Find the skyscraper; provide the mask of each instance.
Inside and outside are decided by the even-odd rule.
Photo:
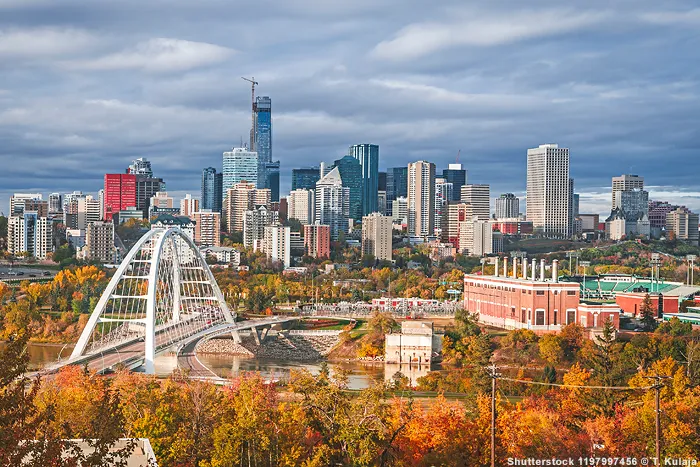
[[[136,175],[136,208],[142,211],[145,219],[147,219],[149,215],[150,202],[151,198],[159,192],[165,191],[166,187],[162,178],[155,178],[145,175]]]
[[[271,199],[274,203],[280,200],[280,161],[273,161],[265,163],[263,168],[264,182],[259,188],[265,188],[270,189]]]
[[[379,146],[372,144],[357,144],[349,147],[348,154],[360,162],[362,169],[362,193],[361,197],[362,211],[362,215],[366,215],[377,211],[377,196],[379,189]]]
[[[223,173],[217,173],[216,169],[212,167],[209,167],[202,170],[201,191],[201,197],[200,201],[202,209],[220,213],[222,209],[223,189]]]
[[[104,181],[104,213],[103,218],[108,221],[112,220],[113,215],[130,207],[136,208],[136,175],[128,174],[105,174]]]
[[[513,218],[519,217],[519,199],[512,193],[500,194],[500,197],[495,199],[495,215],[496,219]]]
[[[454,164],[449,164],[447,169],[443,169],[443,178],[445,178],[447,182],[452,183],[453,188],[451,201],[459,201],[460,199],[461,188],[467,183],[467,171],[462,168],[462,164],[456,163]]]
[[[193,213],[193,218],[195,226],[194,241],[198,246],[205,247],[215,247],[220,246],[220,213],[207,209],[205,210],[201,210]]]
[[[308,167],[304,168],[296,168],[292,169],[292,190],[301,189],[307,189],[314,190],[317,181],[320,180],[320,171],[318,167]]]
[[[390,216],[385,216],[376,212],[363,217],[362,224],[362,251],[363,255],[372,255],[378,260],[392,261],[392,220]]]
[[[330,255],[330,228],[328,225],[312,224],[312,225],[303,225],[304,240],[304,244],[307,256],[308,255],[315,258],[328,258]]]
[[[287,269],[290,265],[291,249],[291,230],[289,226],[283,226],[279,224],[264,226],[264,238],[262,244],[262,250],[271,261],[282,263],[283,267]]]
[[[442,228],[442,217],[447,211],[447,206],[453,196],[453,185],[444,178],[435,178],[435,235],[439,236]]]
[[[418,161],[413,163],[409,163],[407,168],[408,176],[407,184],[408,194],[408,235],[424,237],[434,235],[435,220],[434,218],[435,212],[435,164],[423,161]]]
[[[338,240],[340,233],[347,233],[350,204],[350,189],[344,186],[337,166],[335,167],[316,183],[315,198],[316,198],[315,217],[316,223],[330,226],[331,240]]]
[[[229,232],[238,231],[243,231],[244,227],[244,215],[246,211],[254,209],[258,206],[263,206],[270,208],[270,189],[257,189],[255,183],[249,182],[239,182],[232,188],[228,190],[226,198],[226,219],[227,229]]]
[[[271,99],[267,96],[257,96],[254,106],[254,127],[253,131],[254,139],[251,149],[257,152],[258,158],[257,188],[261,189],[266,188],[270,189],[272,201],[279,201],[279,181],[280,165],[279,161],[273,161],[272,148],[272,130]]]
[[[39,216],[36,211],[26,211],[17,215],[13,215],[8,218],[8,250],[10,254],[15,255],[25,252],[34,258],[45,259],[48,253],[53,251],[53,222],[46,217]]]
[[[270,209],[264,205],[259,205],[254,208],[249,210],[244,213],[244,221],[243,236],[244,246],[248,248],[252,248],[256,251],[262,247],[262,242],[265,232],[265,227],[279,222],[278,212]]]
[[[485,184],[467,184],[462,187],[461,192],[461,201],[472,205],[473,215],[478,218],[478,220],[490,220],[490,186]]]
[[[407,167],[395,167],[387,169],[386,185],[387,199],[387,212],[393,212],[393,201],[400,197],[407,197]]]
[[[237,184],[244,181],[254,183],[257,188],[258,182],[259,157],[257,152],[251,151],[244,148],[234,148],[230,151],[223,153],[222,188],[224,197],[228,190]]]
[[[544,144],[536,148],[527,150],[527,184],[526,205],[527,219],[532,222],[535,233],[544,235],[564,237],[569,234],[569,204],[569,148],[561,148],[556,144]]]
[[[184,198],[180,200],[180,206],[179,213],[181,216],[192,217],[194,213],[200,210],[200,204],[198,199],[192,198],[191,194],[186,194]]]
[[[620,207],[616,202],[616,193],[620,191],[624,191],[637,188],[642,190],[644,187],[644,178],[640,176],[631,174],[625,174],[612,178],[612,208],[613,210]]]
[[[51,193],[49,197],[49,214],[57,214],[62,212],[62,198],[60,193]]]
[[[292,190],[287,200],[288,206],[288,219],[296,219],[303,225],[313,224],[315,215],[314,211],[315,207],[315,199],[314,190],[298,189],[296,190]]]
[[[153,172],[151,162],[144,158],[140,158],[133,160],[131,165],[127,169],[127,174],[137,175],[141,175],[149,178],[153,178]]]
[[[350,218],[357,220],[361,220],[363,207],[363,188],[362,167],[359,161],[352,156],[348,155],[340,159],[335,161],[335,166],[338,170],[343,186],[349,188],[349,214]]]

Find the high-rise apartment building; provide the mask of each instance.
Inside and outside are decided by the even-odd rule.
[[[49,211],[49,205],[48,201],[32,199],[24,200],[24,207],[22,212],[29,212],[27,211],[36,212],[41,217],[48,217]]]
[[[494,253],[493,246],[493,229],[492,222],[488,220],[478,220],[474,219],[472,228],[473,236],[473,246],[469,254],[473,256],[482,256]]]
[[[202,173],[200,201],[201,209],[207,209],[216,212],[222,212],[222,203],[224,194],[223,189],[223,173],[217,173],[216,169],[212,167],[207,168],[203,169]]]
[[[200,210],[200,204],[198,199],[192,198],[191,194],[186,194],[184,198],[180,200],[180,206],[179,213],[181,216],[192,217],[194,213]]]
[[[350,218],[354,219],[359,221],[362,217],[363,203],[362,199],[363,195],[363,188],[362,167],[359,161],[351,156],[347,155],[342,158],[335,161],[335,166],[338,170],[343,186],[349,189],[349,200]]]
[[[621,206],[617,204],[616,195],[617,192],[635,189],[643,190],[644,186],[644,178],[640,176],[631,174],[624,174],[612,178],[612,208],[613,210]]]
[[[264,205],[259,205],[254,208],[249,210],[244,213],[243,241],[245,247],[256,249],[262,248],[260,242],[264,239],[265,227],[278,223],[278,212],[270,209]]]
[[[51,193],[49,196],[49,214],[58,214],[62,212],[62,197],[60,193]]]
[[[101,204],[99,200],[90,195],[85,195],[81,193],[78,195],[74,193],[69,200],[64,206],[63,219],[64,225],[69,229],[86,230],[87,226],[102,219]]]
[[[330,226],[317,224],[303,225],[304,245],[307,255],[316,258],[330,258]]]
[[[85,242],[84,257],[88,260],[97,260],[104,263],[112,263],[116,261],[116,251],[114,241],[114,224],[111,222],[103,222],[99,221],[88,224],[85,230]]]
[[[243,181],[253,183],[257,187],[258,178],[259,158],[258,153],[244,148],[234,148],[230,151],[223,153],[222,188],[224,196],[228,193],[228,190]]]
[[[676,210],[672,211],[667,214],[666,227],[666,232],[673,232],[676,238],[690,243],[694,245],[698,245],[699,233],[699,215],[692,212],[686,208],[677,208]]]
[[[119,212],[127,210],[128,207],[137,208],[136,193],[136,175],[130,174],[105,174],[104,181],[104,213],[103,218],[108,221],[111,221],[113,216]]]
[[[452,183],[447,181],[445,178],[440,177],[435,179],[435,235],[439,236],[442,228],[442,220],[447,211],[447,205],[453,197],[453,187]]]
[[[372,255],[378,260],[392,261],[392,220],[390,216],[386,216],[376,212],[363,217],[362,222],[362,251],[363,255]]]
[[[361,177],[362,181],[361,196],[362,214],[363,216],[377,211],[378,202],[377,197],[379,189],[379,146],[372,144],[358,144],[349,147],[348,154],[358,160],[361,166]],[[341,171],[341,178],[344,176]]]
[[[447,242],[453,244],[459,254],[468,248],[464,242],[465,236],[462,231],[465,226],[463,222],[473,220],[473,209],[471,204],[456,202],[450,202],[447,207],[447,212],[443,219],[442,232],[441,236],[443,242]]]
[[[413,163],[409,163],[407,168],[408,176],[407,184],[408,196],[408,234],[412,236],[426,237],[434,234],[435,220],[435,164],[423,161],[418,161]]]
[[[661,229],[665,229],[666,225],[666,220],[667,214],[679,208],[687,209],[683,206],[679,206],[663,201],[649,201],[648,213],[651,229],[658,231],[655,233],[659,234]]]
[[[381,189],[378,193],[378,201],[377,212],[379,212],[383,214],[391,216],[393,214],[387,212],[387,198],[386,191],[382,190]]]
[[[296,168],[292,169],[292,190],[303,189],[307,189],[311,190],[315,189],[316,182],[320,181],[320,171],[319,167],[308,167],[304,168]]]
[[[407,225],[408,221],[408,197],[399,197],[395,199],[392,205],[392,219],[395,223]]]
[[[43,195],[40,193],[14,193],[10,198],[8,216],[20,215],[24,212],[25,208],[25,201],[39,201],[43,199]]]
[[[569,235],[570,229],[570,218],[569,214],[570,204],[569,148],[561,148],[556,144],[545,144],[527,151],[527,183],[526,206],[527,219],[532,222],[535,233],[551,236],[565,237]]]
[[[490,186],[485,184],[467,184],[462,187],[461,192],[461,202],[471,204],[473,211],[473,215],[480,220],[490,220]]]
[[[243,231],[244,227],[244,218],[245,212],[253,209],[257,206],[264,206],[270,209],[271,202],[269,189],[257,189],[254,182],[239,182],[232,188],[228,190],[226,198],[226,223],[228,232],[239,231]]]
[[[495,219],[515,218],[519,218],[519,199],[512,193],[500,194],[500,197],[495,199]]]
[[[344,186],[337,166],[335,167],[316,183],[315,196],[315,219],[316,223],[329,226],[332,240],[337,240],[341,232],[347,234],[349,226],[348,223],[350,207],[350,189]]]
[[[194,243],[201,247],[216,247],[220,246],[220,223],[221,225],[220,213],[208,209],[194,212],[193,215],[193,219],[195,224],[194,229]]]
[[[292,190],[287,200],[288,208],[287,217],[290,219],[296,219],[303,225],[311,224],[314,223],[315,213],[315,197],[314,190],[302,189]]]
[[[53,251],[53,222],[46,217],[40,217],[36,211],[25,211],[21,214],[8,217],[8,252],[13,255],[18,255],[22,253],[27,253],[33,257],[39,259],[46,259],[47,255]]]
[[[144,158],[139,158],[134,160],[133,160],[131,165],[127,169],[126,173],[134,175],[139,175],[143,176],[147,178],[153,178],[153,172],[151,162]]]
[[[446,179],[447,182],[452,184],[453,187],[452,196],[449,201],[460,201],[461,189],[467,182],[467,171],[462,168],[462,164],[455,163],[453,164],[448,164],[448,169],[443,169],[442,178]]]
[[[136,175],[136,208],[142,211],[145,219],[150,215],[150,204],[151,200],[157,193],[165,191],[166,187],[162,178],[155,178],[144,175]]]
[[[278,223],[273,225],[268,225],[264,227],[264,238],[262,244],[262,250],[271,261],[275,262],[279,262],[283,264],[284,268],[290,268],[291,248],[291,242],[290,238],[291,230],[289,226],[283,226]]]

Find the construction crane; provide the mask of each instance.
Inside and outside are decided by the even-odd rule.
[[[254,141],[255,119],[255,86],[259,83],[252,77],[250,79],[243,77],[240,78],[251,83],[251,100],[252,122],[251,130],[250,151],[254,150]]]
[[[456,162],[454,163],[459,163],[459,158],[461,153],[461,149],[459,149],[456,157]]]

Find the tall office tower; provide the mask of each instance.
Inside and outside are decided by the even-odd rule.
[[[148,218],[151,198],[155,196],[158,193],[166,190],[165,184],[162,178],[155,178],[144,175],[136,175],[136,206],[137,210],[142,210],[144,218]]]
[[[623,174],[623,175],[612,178],[612,208],[613,210],[620,207],[616,202],[616,193],[620,191],[625,191],[635,189],[644,189],[644,178],[640,176],[631,174]]]
[[[461,188],[467,183],[467,170],[462,168],[462,164],[455,163],[453,164],[448,164],[448,169],[443,169],[442,177],[453,185],[452,197],[449,201],[460,201]]]
[[[495,199],[495,219],[515,218],[519,218],[519,199],[512,193],[500,194],[500,197]]]
[[[194,212],[192,215],[194,222],[194,243],[201,247],[216,247],[220,246],[220,223],[221,225],[220,213],[209,209],[204,209]]]
[[[435,219],[435,164],[423,161],[418,161],[413,163],[409,163],[407,168],[408,176],[407,182],[408,198],[408,235],[423,237],[434,235]]]
[[[153,174],[151,162],[144,158],[139,158],[134,160],[133,160],[131,165],[127,169],[126,173],[134,175],[139,175],[143,176],[147,178],[153,178]]]
[[[266,188],[270,189],[272,201],[279,202],[280,198],[280,161],[272,161],[264,164],[264,177],[263,184],[258,188]]]
[[[24,211],[25,201],[30,200],[42,200],[44,196],[40,193],[14,193],[10,198],[9,207],[9,211],[8,216],[21,215]]]
[[[377,211],[377,196],[379,189],[379,146],[372,144],[357,144],[349,147],[348,154],[360,162],[362,169],[362,214],[363,216]],[[341,178],[343,176],[341,171]]]
[[[648,214],[651,228],[656,230],[657,235],[660,230],[665,228],[667,214],[679,208],[680,207],[685,209],[685,206],[674,205],[664,201],[649,201]]]
[[[544,144],[536,148],[527,150],[527,182],[526,207],[527,219],[532,222],[535,233],[551,236],[566,237],[569,232],[569,148],[561,148],[556,144]]]
[[[10,254],[15,255],[22,253],[27,253],[35,258],[42,259],[46,259],[48,253],[53,252],[53,222],[46,217],[40,217],[36,211],[24,211],[23,213],[8,217],[8,250]]]
[[[483,221],[479,220],[473,220],[473,247],[469,254],[473,256],[482,256],[494,253],[493,248],[493,229],[492,222],[488,220]]]
[[[217,173],[216,169],[212,167],[209,167],[202,170],[201,191],[200,199],[201,209],[211,210],[214,212],[222,212],[222,202],[224,194],[223,189],[223,173]]]
[[[101,205],[99,200],[90,195],[78,195],[74,193],[71,197],[68,203],[64,205],[63,221],[65,226],[69,229],[85,230],[89,224],[100,221],[102,218]]]
[[[307,255],[316,258],[330,258],[330,228],[328,225],[312,224],[310,225],[303,225],[304,245]]]
[[[649,212],[649,193],[645,190],[637,188],[627,190],[617,191],[616,190],[613,203],[616,207],[616,209],[621,209],[627,218],[639,218],[643,216],[648,216]]]
[[[378,193],[378,201],[377,212],[378,212],[384,215],[389,215],[391,218],[391,214],[387,214],[387,206],[386,191],[382,190],[381,189]]]
[[[227,229],[229,232],[238,231],[243,231],[244,227],[244,215],[246,211],[254,209],[257,206],[264,206],[270,208],[270,189],[257,189],[255,183],[251,182],[239,182],[232,188],[228,190],[226,198],[226,219]]]
[[[51,193],[49,196],[49,214],[58,214],[62,212],[62,197],[60,193]]]
[[[292,169],[292,190],[301,189],[308,189],[312,190],[315,189],[315,185],[320,179],[320,169],[317,167],[309,167],[305,168],[296,168]]]
[[[192,198],[191,194],[186,194],[184,198],[180,200],[180,207],[179,212],[181,216],[192,217],[193,213],[200,210],[199,204],[199,200],[195,198]],[[219,196],[219,200],[221,199]]]
[[[575,234],[575,225],[574,202],[574,178],[569,178],[568,208],[569,217],[568,230],[568,235],[571,236]]]
[[[254,108],[255,127],[254,132],[255,141],[251,148],[257,152],[259,156],[260,162],[272,162],[272,129],[271,106],[271,99],[267,96],[257,96]]]
[[[385,191],[386,193],[387,187],[387,172],[379,172],[378,175],[378,191]]]
[[[407,197],[407,167],[396,167],[387,169],[387,212],[393,212],[393,201],[400,197]]]
[[[490,220],[490,186],[485,184],[467,184],[462,187],[461,192],[461,201],[472,205],[473,213],[480,220]]]
[[[116,259],[116,252],[114,240],[114,224],[111,222],[104,222],[98,221],[87,225],[85,233],[85,251],[84,255],[87,260],[97,260],[104,263],[113,263]]]
[[[394,200],[392,207],[392,218],[393,222],[407,225],[408,221],[408,198],[402,196]]]
[[[136,208],[136,176],[131,174],[105,174],[104,181],[104,212],[103,219],[107,221],[111,221],[114,214],[125,210],[130,207]]]
[[[39,217],[48,217],[49,211],[49,205],[48,201],[43,200],[31,199],[25,199],[24,202],[23,212],[27,212],[29,211],[33,212],[37,212]]]
[[[362,219],[363,201],[363,190],[362,167],[359,161],[350,155],[347,155],[340,159],[335,161],[335,166],[338,170],[343,186],[349,189],[349,208],[350,218],[358,221]]]
[[[466,237],[462,234],[463,222],[473,220],[473,210],[471,204],[456,202],[450,202],[447,207],[447,214],[443,217],[442,236],[442,241],[452,243],[457,250],[458,253],[462,253],[467,247],[467,245],[459,242]]]
[[[262,246],[260,243],[264,237],[264,227],[278,223],[278,212],[270,209],[264,205],[259,205],[245,212],[244,215],[243,242],[245,247],[252,248],[257,251]]]
[[[442,222],[443,216],[447,211],[447,205],[453,197],[453,185],[444,178],[435,178],[435,235],[439,236],[442,229]]]
[[[262,250],[271,261],[281,263],[285,269],[290,267],[291,249],[291,243],[290,238],[291,230],[289,226],[283,226],[279,224],[269,225],[264,227],[264,238],[262,244]]]
[[[335,167],[316,183],[315,198],[315,220],[317,224],[328,225],[330,229],[332,241],[338,240],[340,233],[347,234],[349,226],[348,221],[350,214],[350,189],[344,186],[337,166]]]
[[[223,195],[225,196],[228,190],[238,183],[245,181],[253,183],[257,186],[259,157],[257,152],[250,151],[244,148],[233,148],[231,151],[223,153],[223,174],[222,185]]]
[[[689,242],[694,245],[698,245],[699,233],[698,227],[699,225],[699,215],[692,212],[686,208],[680,207],[675,210],[668,213],[666,223],[666,231],[674,233],[677,239]]]
[[[315,199],[314,190],[300,189],[290,191],[289,197],[287,198],[288,208],[287,217],[290,219],[296,219],[303,225],[313,224],[315,215],[314,211],[315,205]]]
[[[392,218],[376,212],[363,217],[362,224],[362,251],[363,255],[372,255],[378,260],[392,261]]]

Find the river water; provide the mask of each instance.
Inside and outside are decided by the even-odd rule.
[[[239,375],[246,372],[259,372],[265,380],[278,380],[283,381],[288,379],[291,371],[305,369],[315,374],[320,373],[322,362],[304,363],[290,361],[261,359],[222,355],[203,354],[198,356],[199,360],[219,376],[226,378]],[[341,362],[327,362],[331,374],[340,371],[345,371],[348,378],[348,388],[353,389],[362,389],[370,386],[373,382],[388,381],[399,371],[408,377],[414,385],[417,378],[426,375],[430,370],[426,365],[388,364],[377,362],[345,361]],[[28,347],[31,367],[39,367],[58,361],[59,353],[62,359],[68,358],[73,346],[35,344],[31,342]],[[173,355],[163,354],[156,357],[155,366],[157,376],[169,376],[177,366],[177,358]]]

